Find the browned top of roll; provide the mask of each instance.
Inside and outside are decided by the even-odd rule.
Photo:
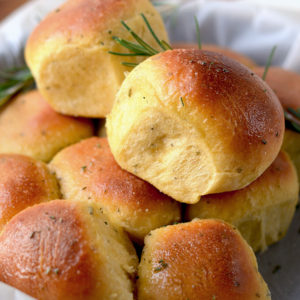
[[[82,131],[91,132],[92,134],[93,128],[92,123],[90,119],[82,118],[77,118],[60,114],[55,111],[51,107],[44,99],[37,89],[18,95],[10,105],[6,107],[5,111],[10,111],[14,110],[15,115],[22,119],[27,118],[26,128],[24,128],[23,135],[43,135],[45,136],[50,135],[54,132],[62,132],[66,128],[74,129],[79,131],[82,126]],[[26,114],[24,117],[24,112]]]
[[[85,201],[56,200],[36,205],[25,210],[18,214],[7,224],[0,237],[0,280],[21,290],[38,299],[49,300],[77,300],[110,299],[113,294],[115,299],[125,300],[132,299],[133,283],[131,279],[135,276],[138,259],[133,246],[125,233],[121,230],[112,226],[96,204]]]
[[[23,154],[45,161],[49,161],[60,149],[89,136],[93,135],[93,127],[92,122],[88,119],[78,118],[62,115],[53,110],[37,90],[22,93],[17,96],[0,111],[0,153],[14,153]]]
[[[180,205],[171,198],[162,193],[149,183],[122,169],[116,162],[111,152],[106,138],[92,137],[69,147],[61,151],[53,160],[50,166],[56,172],[57,176],[60,180],[63,196],[67,198],[80,199],[89,199],[97,201],[117,224],[119,226],[123,227],[134,236],[142,240],[147,233],[153,229],[179,220],[180,216]]]
[[[126,205],[133,212],[137,210],[146,214],[148,210],[163,208],[164,206],[168,206],[170,202],[174,201],[169,197],[161,193],[149,183],[122,169],[116,162],[111,152],[106,138],[93,137],[83,141],[75,145],[64,150],[60,153],[67,161],[71,158],[77,158],[72,160],[72,165],[69,165],[76,173],[79,172],[83,175],[77,178],[81,184],[83,189],[88,194],[91,190],[95,192],[98,197],[103,197],[103,201],[114,203],[118,206],[122,203]]]
[[[220,53],[233,59],[234,59],[248,67],[252,69],[252,68],[256,67],[256,63],[248,57],[240,53],[234,51],[225,47],[217,46],[219,45],[207,44],[203,44],[201,49],[205,50]],[[186,49],[193,48],[197,49],[198,45],[194,43],[185,43],[181,42],[183,43],[177,43],[173,44],[173,47],[179,49]]]
[[[68,294],[64,294],[65,299],[73,299],[72,296],[79,295],[79,299],[84,299],[82,295],[88,296],[96,284],[94,279],[95,273],[92,267],[93,263],[93,256],[86,242],[85,232],[82,229],[81,219],[75,206],[72,207],[63,201],[54,201],[47,204],[42,204],[23,211],[22,213],[13,218],[4,231],[0,238],[0,251],[2,259],[0,261],[0,277],[1,281],[8,283],[21,290],[40,299],[63,299],[61,293],[66,293],[66,288],[65,284],[68,283],[67,290]],[[22,255],[18,252],[22,250]]]
[[[58,186],[55,178],[48,170],[45,164],[23,155],[7,154],[0,154],[0,230],[15,214],[24,209],[35,204],[56,199],[60,195]]]
[[[140,300],[151,299],[175,300],[192,299],[219,299],[226,300],[267,298],[268,291],[264,282],[258,272],[256,261],[253,252],[235,228],[226,223],[216,220],[198,220],[193,222],[166,227],[151,232],[151,236],[147,236],[145,243],[146,245],[139,270],[138,293]]]
[[[232,153],[240,158],[249,159],[249,152],[253,153],[260,149],[260,153],[266,153],[275,157],[278,153],[282,140],[284,129],[284,117],[282,108],[278,99],[271,89],[256,75],[239,63],[223,55],[211,52],[194,49],[179,49],[168,51],[152,57],[141,65],[152,64],[157,71],[156,77],[162,77],[161,88],[166,96],[161,100],[164,105],[178,110],[180,96],[185,104],[184,109],[180,110],[182,116],[189,114],[189,119],[199,127],[203,120],[199,120],[199,115],[191,112],[195,110],[207,118],[205,126],[210,126],[214,135],[211,146],[214,147],[218,133],[223,143],[227,144]],[[178,94],[178,101],[174,104],[174,99],[173,94]]]
[[[284,108],[290,107],[295,109],[300,108],[300,75],[294,72],[277,67],[270,67],[267,74],[266,79],[267,84],[270,86],[278,97],[281,103]],[[252,70],[259,75],[258,76],[262,77],[264,72],[264,68],[258,67]]]
[[[128,16],[132,16],[132,10],[135,10],[139,3],[143,3],[147,0],[69,0],[60,7],[46,17],[36,28],[31,35],[28,41],[27,48],[35,47],[41,42],[54,37],[61,39],[67,40],[71,43],[73,38],[84,40],[95,39],[97,34],[99,43],[103,37],[111,39],[113,35],[112,31],[116,25],[120,26],[119,20],[121,19],[126,20]]]

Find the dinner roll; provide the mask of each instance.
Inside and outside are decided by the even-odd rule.
[[[220,54],[194,49],[179,49],[159,54],[148,59],[134,69],[125,80],[117,96],[115,105],[107,120],[107,133],[112,153],[121,167],[151,183],[161,191],[181,202],[196,203],[202,195],[240,189],[252,182],[266,170],[276,157],[281,147],[284,130],[284,117],[282,108],[275,94],[261,79],[241,64]]]
[[[127,53],[128,51],[113,40],[114,36],[128,40],[133,41],[132,35],[120,24],[122,19],[145,41],[155,48],[159,48],[140,15],[143,12],[160,39],[167,40],[167,35],[161,18],[159,14],[148,0],[69,0],[59,8],[52,12],[38,25],[29,38],[25,51],[26,61],[32,72],[42,94],[55,110],[62,113],[76,116],[95,117],[104,117],[110,112],[116,93],[124,78],[124,72],[133,69],[120,64],[123,62],[138,63],[146,57],[140,56],[129,57],[110,55],[108,51]]]
[[[219,53],[236,60],[237,61],[243,64],[251,69],[257,66],[255,62],[253,60],[246,56],[242,54],[221,46],[212,44],[202,44],[202,49],[205,50]],[[175,43],[173,44],[173,48],[181,49],[198,48],[198,44],[192,43],[185,43],[181,42],[183,43]]]
[[[39,160],[48,161],[61,149],[82,139],[93,135],[93,126],[90,120],[78,119],[61,115],[57,113],[47,104],[37,90],[21,94],[0,110],[0,153],[15,153],[27,155]]]
[[[12,154],[0,154],[0,232],[7,222],[16,214],[26,208],[35,204],[52,200],[61,197],[55,176],[51,174],[43,162],[39,162],[27,156]]]
[[[23,211],[17,215],[8,223],[0,237],[0,280],[36,298],[45,300],[114,299],[133,299],[133,283],[131,279],[135,276],[138,260],[133,246],[126,235],[121,231],[111,226],[95,204],[86,202],[61,200],[56,200],[34,206]]]
[[[108,216],[112,223],[124,228],[135,241],[143,242],[144,236],[154,229],[180,220],[180,204],[160,192],[148,183],[121,169],[114,159],[108,145],[107,139],[94,137],[64,149],[55,156],[49,167],[55,172],[59,180],[63,197],[69,199],[90,199],[97,202]]]
[[[253,249],[254,251],[261,250],[265,250],[267,246],[277,241],[283,237],[289,226],[293,217],[298,199],[298,183],[297,174],[294,166],[286,153],[280,152],[277,158],[272,164],[261,176],[248,186],[243,189],[236,191],[203,196],[197,204],[189,205],[186,209],[186,216],[189,221],[197,217],[201,219],[208,218],[216,218],[221,219],[232,224],[238,228],[242,235]]]
[[[300,75],[294,72],[290,71],[277,67],[270,67],[267,74],[266,81],[273,90],[278,97],[284,109],[291,108],[296,109],[300,109]],[[283,145],[282,147],[290,156],[296,167],[298,175],[299,182],[300,184],[300,134],[294,131],[293,128],[286,128]],[[263,76],[264,68],[255,68],[254,70],[259,76]]]
[[[139,267],[138,294],[138,300],[209,300],[221,299],[226,300],[245,300],[270,299],[268,288],[258,270],[256,259],[252,250],[235,228],[228,224],[218,220],[196,220],[189,223],[175,225],[153,230],[145,240],[145,246]]]

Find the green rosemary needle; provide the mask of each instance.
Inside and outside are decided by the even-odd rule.
[[[137,63],[123,62],[122,61],[122,65],[129,67],[135,67],[139,64]]]
[[[199,49],[202,49],[201,36],[200,31],[200,27],[197,19],[195,15],[194,17],[195,24],[196,28],[196,31],[198,46]]]
[[[1,107],[6,104],[9,100],[19,92],[24,91],[31,88],[34,84],[34,80],[32,75],[28,67],[26,65],[25,67],[12,69],[5,71],[0,71],[0,107]]]
[[[163,40],[159,40],[159,39],[152,28],[144,14],[142,13],[141,15],[148,29],[157,43],[161,48],[164,51],[171,49],[173,48],[167,43],[167,42]]]
[[[160,52],[147,43],[128,26],[125,21],[121,21],[122,26],[129,32],[137,43],[131,42],[115,36],[112,37],[114,41],[115,41],[122,46],[130,51],[130,53],[126,53],[110,51],[108,52],[113,55],[124,56],[152,56],[161,52],[168,50],[172,50],[172,48],[165,40],[160,40],[154,31],[145,15],[141,13],[141,16],[149,31],[156,42],[161,49]],[[122,64],[129,67],[135,67],[138,63],[123,62]]]
[[[266,64],[265,68],[262,78],[265,82],[267,74],[272,62],[273,58],[274,55],[276,50],[277,46],[274,46],[271,51]]]

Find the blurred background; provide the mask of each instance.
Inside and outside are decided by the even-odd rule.
[[[21,5],[28,1],[29,0],[0,0],[0,20],[1,20],[15,9]]]

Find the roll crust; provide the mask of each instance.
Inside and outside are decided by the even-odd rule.
[[[148,59],[133,70],[125,80],[117,96],[115,105],[107,120],[108,138],[113,155],[122,168],[138,175],[178,201],[189,203],[196,203],[202,195],[240,189],[253,181],[265,171],[276,157],[281,147],[284,130],[284,117],[282,108],[275,94],[259,77],[237,62],[220,54],[193,49],[179,49],[159,54]],[[141,161],[140,168],[133,169]]]
[[[5,225],[14,215],[28,207],[42,202],[46,202],[60,197],[59,188],[55,176],[48,170],[46,165],[26,156],[13,154],[0,154],[0,232]]]
[[[215,299],[230,300],[241,299],[245,300],[254,299],[270,299],[270,294],[266,284],[258,271],[256,259],[253,252],[235,228],[221,221],[215,220],[197,220],[189,223],[170,226],[152,231],[145,241],[145,246],[139,267],[138,294],[138,300],[148,300],[152,299],[171,300],[199,299],[208,300]]]
[[[253,60],[246,56],[240,53],[239,53],[227,48],[212,44],[203,44],[201,49],[213,52],[220,53],[237,61],[241,63],[251,69],[252,69],[258,66],[257,65]],[[181,42],[183,43],[177,43],[173,44],[173,48],[178,49],[187,49],[192,48],[197,49],[199,45],[192,43],[185,43]]]
[[[137,259],[134,248],[126,236],[122,232],[112,228],[96,206],[88,203],[58,200],[28,208],[17,215],[8,223],[0,237],[0,280],[13,286],[36,298],[45,300],[50,299],[66,300],[73,299],[133,299],[132,290],[132,284],[129,279],[133,275],[137,265]]]
[[[71,146],[63,150],[55,156],[50,165],[51,170],[55,172],[59,180],[63,197],[69,199],[89,199],[97,202],[108,216],[112,223],[125,229],[136,241],[143,242],[144,236],[154,229],[180,220],[180,204],[169,197],[161,193],[155,188],[148,183],[120,168],[114,159],[110,149],[106,138],[100,138],[94,137]]]
[[[89,117],[105,117],[110,111],[114,101],[115,95],[124,78],[124,72],[133,69],[120,64],[123,62],[140,63],[144,57],[122,57],[109,54],[109,51],[126,53],[126,49],[115,42],[113,36],[132,41],[133,39],[121,24],[121,20],[125,21],[133,30],[152,46],[157,48],[156,42],[149,32],[140,14],[144,13],[153,27],[154,31],[158,33],[160,39],[168,40],[161,17],[148,0],[69,0],[59,8],[50,14],[38,25],[29,38],[25,50],[26,61],[34,76],[40,91],[45,98],[56,111],[69,115]]]
[[[48,161],[61,149],[84,138],[89,137],[93,135],[93,126],[91,121],[87,119],[68,117],[55,112],[43,98],[37,90],[20,94],[3,108],[0,110],[0,153],[16,153],[30,156],[38,160]]]
[[[267,246],[281,239],[285,234],[289,226],[294,215],[296,205],[298,201],[298,192],[299,188],[296,170],[287,154],[281,151],[276,159],[272,164],[261,176],[248,186],[238,191],[207,195],[203,196],[197,204],[188,206],[186,210],[186,219],[191,220],[195,218],[205,219],[214,218],[221,219],[237,227],[243,236],[254,251],[262,250],[266,250]]]

